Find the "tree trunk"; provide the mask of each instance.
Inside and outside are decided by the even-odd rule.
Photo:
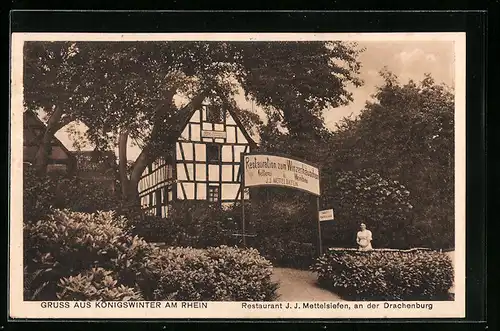
[[[138,185],[142,174],[148,165],[149,164],[148,149],[147,145],[141,152],[134,164],[130,177],[128,181],[127,194],[127,201],[131,204],[135,203],[136,204],[140,204],[139,198]]]
[[[124,129],[120,131],[119,138],[119,174],[121,190],[121,195],[123,200],[126,201],[128,200],[128,196],[129,182],[127,170],[128,161],[127,157],[127,153],[128,131]]]
[[[130,179],[127,180],[126,194],[128,203],[132,206],[134,204],[139,205],[140,201],[139,200],[138,187],[139,181],[144,171],[150,162],[154,160],[157,156],[152,147],[153,143],[150,141],[143,149],[135,161],[130,175]],[[151,135],[151,140],[157,139],[157,136],[160,129],[164,122],[165,117],[169,112],[161,108],[174,106],[169,102],[165,102],[163,107],[160,107],[155,118]],[[180,112],[190,111],[191,109],[199,107],[205,98],[205,93],[201,93],[193,98]],[[122,164],[126,163],[126,155],[125,157],[125,162],[120,157],[120,168],[123,168]],[[170,101],[174,95],[172,92],[170,96]],[[125,150],[126,148],[126,141],[125,143]]]
[[[52,148],[52,142],[54,135],[57,131],[59,127],[59,123],[63,114],[62,108],[57,106],[55,110],[51,115],[47,124],[46,129],[43,136],[38,148],[35,158],[35,167],[36,171],[39,175],[43,175],[47,173],[47,168]]]

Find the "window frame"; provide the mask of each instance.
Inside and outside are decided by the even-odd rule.
[[[220,203],[221,198],[220,193],[220,186],[218,185],[209,185],[211,184],[207,185],[207,201],[211,203]],[[216,201],[211,199],[215,197],[216,197]],[[213,194],[215,190],[216,194],[216,195]]]
[[[206,157],[207,163],[212,164],[220,164],[222,157],[221,152],[221,148],[220,144],[219,144],[210,143],[206,144]],[[211,154],[213,153],[209,153],[209,149],[212,148],[216,148],[217,150],[217,158],[211,158]]]
[[[220,124],[224,123],[223,109],[217,106],[213,105],[207,105],[205,106],[206,114],[206,121],[209,123]]]

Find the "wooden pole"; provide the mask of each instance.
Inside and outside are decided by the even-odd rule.
[[[244,191],[244,187],[242,187],[241,196],[241,204],[242,204],[241,208],[242,212],[242,234],[243,246],[246,247],[246,243],[245,224],[245,210]]]
[[[245,175],[244,166],[244,155],[242,152],[241,157],[241,163],[240,167],[241,175],[241,184],[240,188],[241,202],[242,218],[241,216],[242,224],[242,235],[243,245],[246,249],[246,231],[245,226],[246,228],[245,221],[245,201],[244,196],[245,190],[245,186],[244,173]]]
[[[316,198],[316,208],[317,226],[317,231],[318,241],[317,246],[318,244],[318,256],[321,256],[322,254],[322,247],[321,228],[319,215],[320,207],[320,198],[318,195]]]

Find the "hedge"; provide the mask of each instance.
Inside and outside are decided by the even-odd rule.
[[[317,273],[320,286],[327,288],[347,299],[358,300],[450,300],[449,291],[453,283],[453,266],[449,257],[444,253],[428,250],[421,250],[399,251],[391,250],[362,252],[355,250],[332,250],[321,256],[310,269]]]
[[[50,214],[36,222],[32,222],[24,224],[24,294],[25,300],[171,300],[240,300],[244,301],[259,300],[273,300],[276,295],[277,285],[271,282],[272,265],[254,249],[240,249],[223,246],[206,249],[180,248],[171,248],[161,250],[137,236],[132,235],[127,219],[112,212],[80,213],[67,210],[53,210]]]
[[[114,212],[81,213],[65,210],[53,210],[48,216],[36,222],[24,224],[24,250],[25,272],[25,300],[57,300],[57,294],[61,289],[59,285],[61,279],[82,274],[81,282],[88,282],[87,273],[94,268],[101,268],[111,271],[113,279],[117,280],[117,284],[143,291],[147,297],[153,274],[152,264],[149,259],[155,250],[153,246],[136,236],[132,236],[129,229],[125,218],[117,216]]]
[[[86,180],[59,174],[49,174],[42,176],[37,175],[33,167],[25,167],[23,174],[23,219],[25,223],[34,222],[38,221],[41,217],[45,217],[50,212],[52,208],[67,209],[74,211],[91,213],[98,211],[109,211],[118,209],[121,204],[120,198],[109,187],[105,186],[102,182],[90,180]]]
[[[133,232],[151,242],[162,242],[169,246],[191,247],[198,248],[214,247],[222,245],[233,245],[237,243],[231,233],[235,231],[225,231],[227,220],[233,214],[210,202],[192,201],[174,201],[167,217],[163,218],[155,216],[146,215],[141,219],[134,220],[130,223],[134,226]]]
[[[258,254],[260,253],[253,249],[242,249],[234,247],[221,246],[205,249],[183,248],[169,248],[162,250],[157,261],[159,277],[158,286],[155,292],[155,300],[180,300],[187,301],[191,300],[212,301],[274,301],[277,296],[276,292],[278,285],[271,281],[272,267],[271,263]]]

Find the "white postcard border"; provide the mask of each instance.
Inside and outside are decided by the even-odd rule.
[[[465,107],[466,103],[465,84],[465,33],[292,33],[174,33],[168,34],[142,33],[138,34],[102,33],[13,33],[11,41],[11,96],[10,127],[11,137],[10,154],[11,158],[10,187],[9,280],[9,313],[11,318],[87,318],[91,319],[120,318],[146,319],[153,318],[173,318],[177,319],[192,318],[364,318],[455,318],[465,317],[465,261],[466,257],[465,234],[466,229],[465,214],[465,166],[466,162],[465,147]],[[53,41],[58,40],[95,40],[118,41],[157,40],[210,40],[214,41],[231,40],[268,40],[333,40],[356,41],[453,41],[455,45],[455,210],[455,301],[432,302],[433,309],[380,309],[366,308],[370,302],[363,302],[365,309],[253,309],[243,308],[240,302],[206,302],[208,308],[99,308],[95,306],[91,308],[70,308],[66,309],[44,308],[41,302],[23,302],[23,256],[22,197],[23,137],[22,133],[23,83],[23,42],[31,40]],[[361,302],[341,301],[342,304],[354,305]],[[295,307],[295,302],[290,302],[291,307]],[[402,302],[407,305],[413,302]],[[383,305],[384,302],[374,302]],[[387,302],[393,304],[401,302]]]

